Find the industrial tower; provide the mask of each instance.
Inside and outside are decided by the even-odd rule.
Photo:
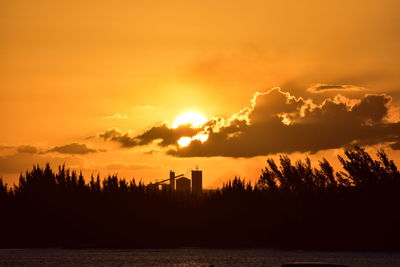
[[[192,170],[192,193],[195,194],[201,194],[202,192],[202,171],[197,169],[196,170]]]
[[[155,183],[151,183],[147,186],[153,190],[159,190],[159,186],[161,186],[163,191],[178,192],[192,193],[198,195],[202,193],[202,171],[197,168],[191,171],[191,179],[184,177],[184,174],[176,175],[174,171],[170,170],[169,175],[169,179],[165,179]],[[169,184],[165,183],[169,181]]]

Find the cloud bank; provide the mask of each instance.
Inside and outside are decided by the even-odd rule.
[[[105,139],[118,142],[124,147],[130,147],[146,145],[159,139],[158,145],[166,148],[169,155],[180,157],[209,157],[213,156],[234,157],[249,157],[279,153],[306,152],[316,152],[321,150],[344,147],[356,143],[364,145],[372,145],[382,143],[389,143],[393,149],[399,149],[400,131],[399,118],[391,118],[392,98],[387,94],[372,94],[366,95],[360,99],[352,99],[339,95],[333,98],[327,98],[319,105],[308,99],[298,98],[278,88],[274,88],[266,92],[254,94],[250,106],[233,115],[227,119],[219,117],[211,119],[201,127],[194,129],[188,125],[174,129],[165,124],[153,127],[140,135],[131,137],[114,129],[106,131],[99,135]],[[208,135],[207,141],[193,140],[187,147],[177,146],[177,140],[184,136],[192,137],[198,134]],[[321,88],[318,90],[330,90],[334,88]]]
[[[0,150],[3,150],[8,149],[15,152],[17,154],[45,154],[55,152],[62,154],[85,154],[97,152],[102,152],[105,150],[99,149],[100,150],[93,149],[82,143],[72,143],[68,144],[59,146],[54,146],[53,148],[47,149],[39,149],[38,147],[31,145],[9,146],[0,145]]]

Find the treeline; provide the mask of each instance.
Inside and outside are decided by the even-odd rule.
[[[255,185],[237,177],[223,185],[219,190],[205,192],[201,195],[184,194],[176,192],[157,191],[133,180],[128,181],[111,175],[101,180],[99,176],[85,180],[82,174],[60,166],[55,173],[48,164],[43,168],[37,166],[21,175],[18,183],[10,188],[0,178],[0,247],[166,247],[189,246],[222,247],[255,247],[312,249],[400,250],[400,173],[395,164],[383,150],[378,151],[375,160],[359,145],[345,151],[343,156],[337,156],[344,170],[336,172],[327,160],[322,159],[315,168],[308,158],[294,162],[286,155],[280,156],[278,163],[269,158]]]

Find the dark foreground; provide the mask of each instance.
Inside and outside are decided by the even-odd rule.
[[[177,266],[187,267],[192,266],[207,266],[214,265],[215,267],[232,266],[253,266],[280,267],[284,263],[300,261],[301,262],[319,262],[343,264],[353,267],[396,267],[400,266],[400,253],[377,253],[355,252],[315,252],[293,251],[277,251],[256,249],[252,250],[222,250],[200,249],[169,249],[147,250],[64,250],[60,249],[16,250],[0,250],[0,266]]]
[[[380,150],[375,161],[360,146],[345,152],[346,157],[339,157],[345,170],[337,174],[326,160],[319,161],[319,168],[312,167],[309,160],[292,163],[288,157],[282,156],[278,165],[269,159],[256,185],[250,185],[237,177],[217,191],[196,195],[164,191],[153,191],[144,185],[126,181],[113,176],[108,177],[101,182],[93,176],[87,184],[83,177],[62,167],[55,173],[48,165],[44,168],[36,167],[22,175],[18,184],[10,190],[0,182],[0,248],[37,248],[50,247],[73,248],[167,248],[190,247],[217,248],[256,248],[355,251],[400,251],[400,174],[393,161],[389,160],[384,152]]]

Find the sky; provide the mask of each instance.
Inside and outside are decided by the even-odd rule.
[[[11,185],[21,173],[35,164],[63,164],[88,174],[114,174],[147,182],[168,178],[169,169],[185,174],[197,166],[204,171],[204,187],[216,187],[236,175],[255,181],[268,158],[286,153],[297,159],[308,156],[315,161],[325,157],[333,162],[344,147],[360,142],[370,152],[383,147],[398,163],[400,144],[399,110],[400,102],[400,3],[395,0],[379,0],[326,1],[312,0],[290,1],[150,1],[40,1],[0,1],[0,146],[0,176]],[[188,112],[196,112],[204,117],[206,122],[200,126],[184,125],[172,127],[176,118]],[[180,137],[189,137],[188,146],[179,145]]]

